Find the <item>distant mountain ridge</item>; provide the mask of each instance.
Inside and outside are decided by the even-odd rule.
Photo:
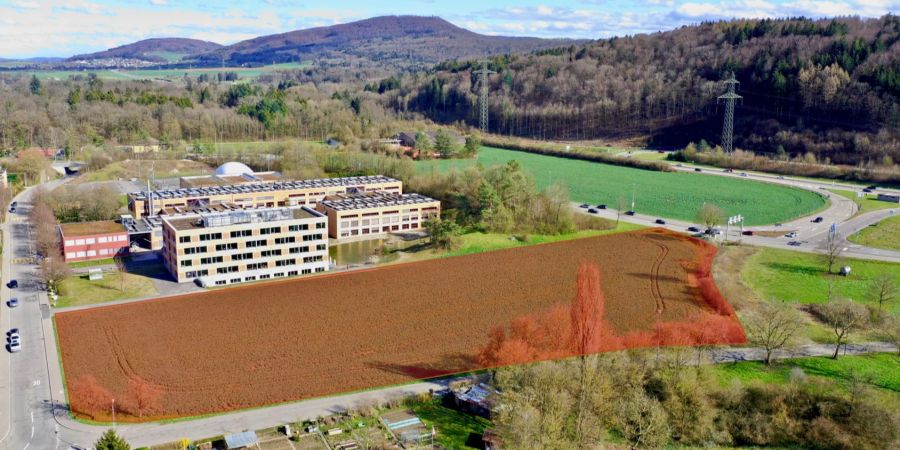
[[[91,60],[117,58],[131,59],[163,63],[176,62],[187,57],[215,50],[223,46],[216,43],[194,39],[182,38],[151,38],[99,52],[71,56],[67,61]]]
[[[403,68],[413,65],[431,65],[448,59],[469,58],[511,53],[523,53],[581,42],[567,39],[545,39],[529,37],[514,37],[481,35],[457,26],[439,17],[409,16],[382,16],[344,24],[299,30],[255,38],[220,48],[196,57],[195,61],[200,64],[215,65],[224,62],[231,65],[280,63],[327,59],[360,60]]]

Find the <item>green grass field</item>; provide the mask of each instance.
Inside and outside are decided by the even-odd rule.
[[[784,301],[808,304],[813,303],[823,303],[827,301],[829,282],[833,280],[835,291],[838,295],[866,304],[872,302],[866,295],[870,281],[879,273],[888,273],[900,280],[900,264],[877,261],[842,259],[838,264],[851,266],[852,270],[850,276],[828,275],[824,273],[825,265],[818,255],[775,249],[763,248],[747,259],[741,272],[743,281],[764,299],[776,301]],[[895,314],[900,314],[900,302],[893,302],[888,308]]]
[[[111,301],[157,295],[158,293],[151,278],[138,274],[114,272],[115,273],[104,273],[103,280],[90,281],[87,275],[78,275],[72,276],[62,281],[59,287],[59,298],[55,306],[60,308],[65,307],[107,302]],[[124,283],[122,283],[122,276],[124,276]]]
[[[894,216],[881,221],[863,229],[856,233],[848,237],[848,241],[862,245],[872,247],[900,251],[900,216]]]
[[[460,412],[442,405],[436,399],[428,402],[417,404],[411,408],[414,413],[421,418],[426,425],[433,425],[437,430],[436,442],[442,445],[447,449],[467,449],[471,448],[480,449],[480,438],[486,428],[490,426],[490,421],[484,418]]]
[[[835,380],[845,385],[852,377],[856,377],[873,386],[900,394],[900,359],[894,354],[871,354],[858,356],[843,356],[835,360],[825,357],[814,357],[783,360],[768,368],[760,362],[742,362],[716,365],[712,369],[717,380],[724,388],[737,380],[746,383],[753,381],[779,384],[788,382],[792,368],[802,369],[806,375]]]
[[[690,173],[658,172],[486,147],[479,151],[477,162],[487,167],[516,160],[533,175],[539,188],[545,188],[555,182],[567,186],[573,201],[595,204],[604,202],[614,208],[620,196],[630,204],[634,186],[635,210],[639,213],[694,222],[698,210],[705,203],[712,203],[722,208],[728,215],[743,214],[747,225],[759,225],[785,222],[798,217],[812,214],[826,206],[827,201],[816,193],[777,185],[732,178]],[[449,170],[475,164],[476,160],[434,160],[417,162],[420,173]]]

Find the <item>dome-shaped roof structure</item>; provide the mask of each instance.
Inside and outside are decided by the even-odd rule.
[[[251,174],[255,172],[246,165],[242,163],[238,162],[227,162],[219,166],[215,171],[215,175],[226,176],[237,176],[245,174]]]

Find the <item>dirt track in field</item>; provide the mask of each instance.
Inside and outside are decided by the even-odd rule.
[[[573,299],[577,269],[582,261],[595,261],[601,268],[607,320],[618,334],[652,333],[658,321],[677,327],[711,316],[735,319],[728,305],[721,298],[708,300],[719,291],[696,281],[707,276],[714,251],[705,243],[662,230],[649,230],[349,272],[246,286],[155,300],[56,314],[56,322],[72,409],[102,420],[106,417],[81,399],[83,392],[71,392],[73,385],[90,377],[119,400],[130,397],[129,379],[143,379],[161,394],[143,413],[143,419],[188,416],[257,406],[398,383],[478,368],[474,356],[487,343],[489,330],[526,315],[539,314]],[[735,337],[712,337],[721,341],[733,342]]]

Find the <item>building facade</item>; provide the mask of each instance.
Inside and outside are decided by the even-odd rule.
[[[317,209],[328,216],[328,230],[330,238],[341,239],[385,234],[396,232],[417,232],[423,229],[425,221],[440,214],[440,201],[418,194],[395,194],[376,192],[369,192],[360,194],[331,196],[317,203]]]
[[[114,221],[96,221],[92,222],[66,223],[59,225],[61,252],[65,262],[74,262],[110,258],[129,254],[130,247],[128,233],[123,225]]]
[[[218,203],[230,203],[246,208],[299,206],[314,206],[327,196],[379,191],[398,194],[402,194],[402,183],[392,178],[380,175],[374,176],[351,177],[260,183],[157,190],[148,192],[133,192],[128,194],[128,206],[131,214],[136,221],[143,217],[156,215],[166,208],[195,208]]]
[[[279,278],[326,271],[329,267],[327,225],[327,216],[306,206],[219,211],[207,213],[161,216],[163,231],[163,261],[170,274],[179,282],[199,281],[202,286],[217,286],[244,282]]]

